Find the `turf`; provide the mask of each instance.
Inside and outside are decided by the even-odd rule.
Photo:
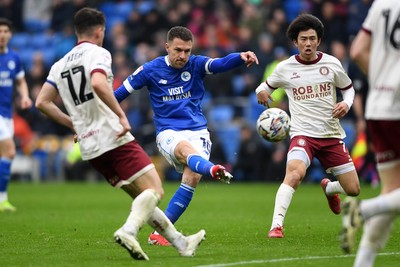
[[[318,184],[304,184],[297,190],[286,218],[284,239],[267,239],[266,235],[270,225],[275,194],[279,184],[261,183],[234,183],[226,185],[204,180],[199,186],[190,207],[176,224],[177,229],[188,235],[202,229],[207,230],[207,238],[200,246],[194,258],[182,258],[172,247],[159,247],[147,245],[146,240],[151,230],[147,225],[142,229],[139,238],[144,249],[150,258],[149,262],[135,261],[130,258],[128,253],[113,241],[113,232],[123,224],[127,216],[131,201],[126,194],[103,183],[45,183],[35,184],[20,182],[11,183],[9,193],[13,204],[19,208],[17,212],[0,214],[0,266],[122,266],[206,266],[210,267],[237,266],[352,266],[354,254],[344,255],[340,249],[337,238],[341,225],[341,217],[332,214]],[[398,220],[393,231],[392,237],[387,246],[377,258],[376,266],[398,266],[400,261],[400,227]],[[165,197],[160,206],[164,209],[179,183],[164,183]],[[363,185],[361,199],[377,195],[379,190]]]

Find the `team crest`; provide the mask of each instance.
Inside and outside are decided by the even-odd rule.
[[[15,69],[16,65],[16,63],[12,60],[8,61],[8,65],[7,63],[8,68],[12,70]]]
[[[304,147],[306,144],[306,143],[305,139],[303,139],[301,138],[297,140],[297,144],[300,146]]]
[[[321,67],[319,70],[320,74],[325,76],[329,74],[329,69],[326,67]]]
[[[167,142],[167,145],[171,144],[174,139],[174,137],[170,137],[168,138],[166,144]]]
[[[191,78],[191,74],[188,72],[186,71],[181,74],[181,79],[186,82],[187,80],[188,82]]]

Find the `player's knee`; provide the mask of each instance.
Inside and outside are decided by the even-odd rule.
[[[359,183],[357,183],[351,186],[352,187],[347,188],[346,193],[349,196],[358,196],[360,193],[360,187]]]
[[[293,171],[289,171],[291,172],[287,173],[284,180],[286,184],[287,184],[294,188],[297,188],[301,182],[303,178],[301,174],[297,171],[295,170]]]

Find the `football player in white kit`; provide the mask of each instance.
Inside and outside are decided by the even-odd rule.
[[[89,160],[93,167],[101,173],[112,186],[121,188],[133,198],[130,213],[124,225],[114,233],[115,241],[125,248],[135,260],[149,260],[148,256],[142,249],[137,239],[140,228],[147,222],[153,228],[161,233],[178,251],[181,256],[193,256],[199,244],[205,237],[205,231],[201,230],[196,234],[187,237],[178,232],[174,226],[157,206],[164,194],[160,178],[151,160],[134,138],[130,132],[131,127],[123,111],[113,94],[112,82],[113,78],[111,67],[111,54],[102,47],[105,31],[105,18],[103,13],[93,8],[83,8],[77,12],[74,18],[75,31],[78,39],[77,45],[61,59],[53,65],[36,101],[36,107],[54,120],[76,132],[84,160]],[[62,112],[53,102],[59,93],[68,112],[69,116]]]
[[[351,158],[343,140],[345,133],[339,122],[348,112],[352,105],[355,93],[350,79],[345,72],[339,60],[332,56],[321,52],[317,50],[324,32],[324,27],[320,20],[314,16],[307,14],[301,14],[289,26],[287,32],[288,37],[298,49],[299,53],[279,63],[273,73],[262,83],[256,89],[258,103],[269,107],[268,101],[272,100],[271,93],[278,88],[284,88],[289,100],[289,108],[291,119],[290,137],[291,139],[287,159],[286,173],[283,182],[277,191],[272,223],[268,236],[270,238],[283,238],[284,219],[295,191],[305,176],[306,171],[315,156],[328,173],[332,173],[339,181],[331,181],[327,178],[321,180],[321,186],[327,198],[331,210],[336,214],[340,214],[340,200],[338,193],[357,196],[360,191],[358,176]],[[343,96],[343,101],[337,103],[336,90],[340,90]]]
[[[365,110],[365,117],[373,145],[379,174],[381,182],[381,192],[379,196],[361,201],[354,198],[347,198],[343,203],[343,229],[341,239],[341,245],[345,252],[350,252],[355,245],[356,232],[365,222],[363,234],[358,250],[354,266],[359,267],[373,267],[377,251],[383,248],[390,236],[393,223],[400,210],[400,78],[399,72],[400,68],[400,37],[398,33],[400,29],[400,0],[377,0],[374,1],[364,22],[351,47],[351,56],[363,72],[368,75],[369,83],[369,88]]]

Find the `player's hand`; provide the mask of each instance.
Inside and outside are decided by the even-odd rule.
[[[337,103],[334,108],[332,112],[333,119],[334,118],[340,119],[342,118],[348,113],[349,109],[348,105],[344,102],[343,101],[338,103]]]
[[[122,125],[122,129],[117,135],[117,139],[123,136],[132,129],[131,128],[131,127],[127,118],[125,117],[127,116],[122,116],[124,117],[120,117],[120,124]]]
[[[269,108],[270,107],[269,104],[269,100],[272,101],[274,101],[271,95],[265,90],[261,91],[257,94],[257,96],[258,104],[261,104]]]
[[[242,59],[245,63],[247,67],[249,67],[254,63],[259,64],[258,58],[257,57],[254,52],[250,51],[246,51],[248,52],[242,52],[240,55]]]
[[[20,105],[21,103],[21,108],[24,109],[30,108],[32,105],[32,100],[28,97],[22,97],[21,100]]]
[[[76,143],[80,140],[78,140],[78,135],[75,133],[73,137],[74,143]]]

